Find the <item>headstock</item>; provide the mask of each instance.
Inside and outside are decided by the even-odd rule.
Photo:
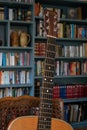
[[[57,15],[56,11],[53,11],[46,9],[44,11],[44,24],[45,32],[47,36],[56,37],[57,37]]]

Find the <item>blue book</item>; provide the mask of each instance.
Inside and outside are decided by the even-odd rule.
[[[64,105],[64,120],[67,121],[68,121],[68,115],[67,117],[68,113],[68,106],[66,105]]]
[[[6,6],[4,6],[4,19],[7,20],[8,20],[8,7]]]
[[[2,66],[6,66],[6,54],[5,51],[2,55]]]

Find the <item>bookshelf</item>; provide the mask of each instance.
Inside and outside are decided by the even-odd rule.
[[[41,42],[40,43],[46,42],[46,36],[44,32],[44,28],[43,24],[44,22],[43,15],[40,16],[40,12],[42,9],[49,8],[55,10],[56,8],[58,15],[58,36],[56,40],[57,45],[55,61],[55,74],[54,78],[53,97],[56,98],[63,98],[64,101],[65,119],[67,121],[74,127],[80,127],[87,126],[87,114],[86,116],[87,111],[85,109],[87,102],[87,92],[86,94],[87,88],[87,39],[86,32],[87,24],[87,20],[86,22],[87,17],[84,12],[86,11],[87,3],[86,1],[64,0],[57,0],[59,1],[53,0],[47,0],[45,1],[38,0],[34,1],[36,2],[35,8],[39,8],[40,7],[39,13],[35,14],[35,25],[36,29],[35,38],[35,43]],[[39,80],[40,85],[36,92],[36,93],[40,92],[41,88],[41,84],[43,76],[44,75],[36,75],[35,73],[35,85],[37,89],[36,80],[37,81]],[[41,62],[45,57],[41,55],[37,56],[35,54],[35,64],[37,61]],[[36,94],[36,96],[40,96],[40,94]],[[76,115],[72,114],[72,113],[76,112]],[[41,30],[43,25],[43,30],[39,31]],[[82,110],[83,111],[85,112],[83,114]],[[38,3],[39,1],[40,5]]]
[[[34,73],[34,68],[33,63],[34,65],[34,60],[32,60],[34,55],[33,48],[33,35],[34,21],[33,17],[34,13],[33,9],[34,10],[33,0],[22,1],[10,0],[0,0],[0,32],[3,32],[1,33],[0,34],[0,98],[7,96],[20,96],[26,94],[30,95],[34,95],[34,79],[33,81]],[[22,41],[24,42],[29,41],[26,46],[22,45]],[[22,33],[26,34],[25,37],[21,36]],[[30,39],[27,36],[26,38],[27,33],[30,37]],[[22,40],[23,37],[25,41]]]

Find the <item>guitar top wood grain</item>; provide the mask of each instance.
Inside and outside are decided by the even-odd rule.
[[[38,120],[38,116],[24,116],[17,118],[13,121],[11,122],[7,130],[37,130]],[[66,122],[62,120],[58,119],[52,118],[51,123],[51,130],[72,130],[74,129],[70,126],[72,125],[70,125]],[[47,130],[49,129],[45,129],[43,130]]]

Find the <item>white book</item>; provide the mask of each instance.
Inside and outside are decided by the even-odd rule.
[[[70,57],[74,57],[75,55],[75,46],[70,46]]]
[[[79,57],[79,46],[76,46],[76,51],[75,56],[78,57]]]
[[[4,71],[4,84],[9,84],[9,71]]]
[[[39,61],[41,60],[37,61],[37,74],[38,76],[41,75],[41,71],[42,73],[41,68],[41,61]]]
[[[59,61],[57,61],[56,64],[56,75],[59,76]]]
[[[77,121],[78,113],[78,104],[74,104],[73,107],[73,121],[77,122],[75,121]]]
[[[13,20],[13,9],[9,8],[9,20]]]
[[[29,84],[30,84],[30,74],[28,70],[26,73],[26,83]]]
[[[2,52],[0,52],[0,66],[2,66]]]
[[[21,84],[25,84],[25,76],[26,72],[25,71],[21,71],[20,74],[20,82]]]
[[[5,88],[4,91],[4,97],[8,97],[9,95],[9,88]]]
[[[13,66],[15,65],[15,61],[14,54],[12,51],[10,54],[10,65]]]
[[[9,90],[9,96],[12,96],[12,87],[10,87]]]
[[[83,57],[83,47],[84,46],[80,45],[80,57]]]

